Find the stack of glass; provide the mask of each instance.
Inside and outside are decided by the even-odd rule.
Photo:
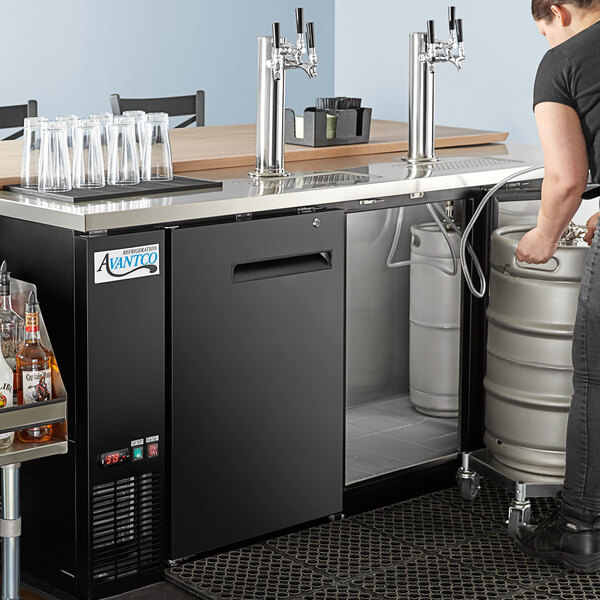
[[[145,113],[141,111],[127,111],[121,116],[114,116],[110,113],[96,113],[85,119],[72,115],[59,116],[52,122],[43,117],[26,118],[24,122],[24,138],[21,174],[21,186],[28,189],[36,189],[47,192],[62,192],[77,188],[101,188],[107,185],[136,185],[142,180],[148,181],[169,180],[173,179],[173,171],[168,128],[169,118],[167,113]]]

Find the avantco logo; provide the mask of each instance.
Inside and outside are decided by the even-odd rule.
[[[102,283],[142,277],[159,274],[160,253],[159,244],[98,252],[94,253],[94,283]]]

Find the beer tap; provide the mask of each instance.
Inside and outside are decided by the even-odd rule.
[[[295,10],[297,38],[295,45],[280,36],[280,23],[272,23],[272,36],[259,37],[258,42],[257,122],[256,143],[256,170],[249,174],[254,177],[279,177],[289,175],[284,169],[284,128],[285,106],[285,71],[291,69],[302,69],[311,79],[317,76],[317,56],[315,44],[314,23],[310,22],[306,23],[306,36],[304,32],[304,16],[302,7]],[[303,55],[308,52],[308,60],[304,60]]]
[[[443,42],[435,38],[435,21],[428,20],[426,33],[410,33],[409,116],[409,152],[406,160],[413,163],[437,161],[434,151],[434,138],[435,132],[434,119],[435,63],[450,62],[460,71],[462,61],[466,58],[463,39],[463,26],[462,19],[457,19],[455,6],[450,6],[448,10],[449,32],[449,42]]]

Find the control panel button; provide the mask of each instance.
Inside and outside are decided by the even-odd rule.
[[[143,447],[134,447],[133,450],[133,455],[132,460],[134,461],[138,461],[143,459],[144,458],[143,453]]]
[[[158,443],[147,444],[147,457],[150,458],[158,457]]]

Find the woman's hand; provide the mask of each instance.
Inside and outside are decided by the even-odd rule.
[[[591,217],[587,222],[586,226],[587,232],[584,238],[587,243],[591,246],[592,242],[595,232],[598,220],[600,217],[600,211]]]
[[[516,256],[519,261],[528,263],[539,264],[548,262],[558,247],[558,243],[548,241],[541,236],[537,227],[527,233],[521,240],[517,249]]]

